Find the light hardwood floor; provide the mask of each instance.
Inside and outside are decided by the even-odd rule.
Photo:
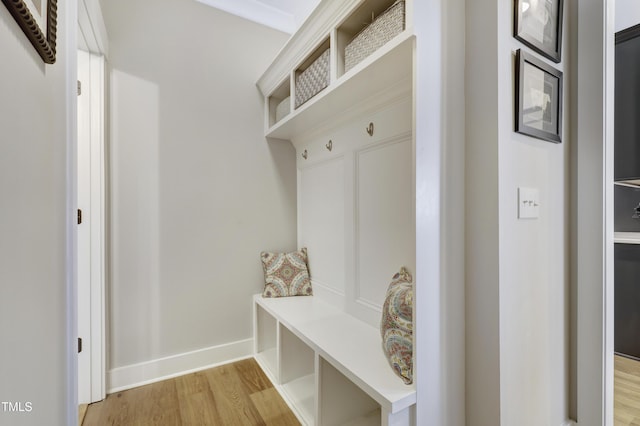
[[[169,426],[176,425],[247,425],[284,426],[300,424],[253,358],[235,363],[109,395],[105,400],[89,406],[82,426],[129,425]]]
[[[614,360],[615,366],[615,371],[614,380],[615,384],[614,403],[615,426],[640,426],[640,362],[616,355]]]
[[[80,404],[79,407],[79,426],[82,426],[86,412],[88,408],[88,405],[86,404]]]

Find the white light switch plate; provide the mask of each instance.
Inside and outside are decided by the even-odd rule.
[[[532,188],[520,187],[518,190],[518,219],[534,219],[539,217],[539,190],[536,188]]]

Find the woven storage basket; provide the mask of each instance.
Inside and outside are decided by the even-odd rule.
[[[356,65],[400,33],[405,29],[405,0],[401,0],[396,2],[353,38],[345,48],[345,73]]]
[[[290,110],[290,97],[287,97],[278,104],[275,111],[275,122],[278,122],[283,118],[288,115],[288,114]]]
[[[330,75],[329,69],[330,61],[330,50],[328,49],[306,69],[296,77],[295,102],[296,109],[329,85]]]

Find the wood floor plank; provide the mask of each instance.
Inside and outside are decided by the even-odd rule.
[[[83,425],[84,426],[99,426],[104,425],[108,426],[115,425],[125,425],[128,417],[129,407],[127,399],[122,397],[121,393],[108,395],[105,400],[92,404],[88,408]]]
[[[210,391],[197,393],[187,395],[180,395],[179,399],[181,418],[181,425],[187,425],[191,424],[198,425],[223,425],[224,423],[216,409],[215,402]]]
[[[109,395],[104,401],[89,405],[84,420],[83,426],[143,426],[147,425],[162,426],[220,425],[279,426],[299,425],[298,421],[253,358],[235,363]]]
[[[88,404],[81,404],[79,405],[79,409],[78,422],[79,426],[82,426],[84,419],[85,416],[88,408]]]
[[[272,387],[268,389],[251,394],[251,399],[261,416],[267,426],[299,426],[300,424],[295,415],[288,409],[286,404],[276,389]]]
[[[175,382],[174,380],[168,380],[141,387],[146,392],[141,392],[137,395],[138,399],[131,402],[131,404],[134,408],[136,423],[143,426],[164,425],[170,426],[174,425],[178,426],[182,424]]]
[[[89,406],[84,424],[85,426],[122,425],[138,425],[142,426],[153,425],[181,425],[180,415],[174,381],[164,381],[109,395],[104,401]],[[95,416],[93,412],[95,408],[99,408]]]
[[[614,359],[615,372],[614,373],[614,426],[640,426],[640,362],[632,359],[616,355]]]
[[[214,399],[210,388],[208,379],[205,373],[199,372],[176,378],[176,388],[177,392],[182,424],[214,425],[223,424],[216,408]]]
[[[101,424],[99,422],[102,416],[102,409],[105,403],[106,399],[103,401],[94,403],[89,405],[85,414],[83,421],[83,426],[97,425]]]
[[[208,373],[209,381],[217,410],[222,418],[223,424],[236,425],[259,425],[264,426],[265,424],[259,413],[253,404],[248,393],[237,372],[233,365],[226,365],[217,368],[215,372]]]
[[[255,392],[259,392],[273,387],[273,385],[254,359],[247,359],[234,363],[233,366],[237,372],[248,393],[251,394]]]
[[[206,391],[210,391],[209,381],[206,372],[197,372],[175,378],[176,387],[176,391],[180,394],[188,395],[201,393]]]

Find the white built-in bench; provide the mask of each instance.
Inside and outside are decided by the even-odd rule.
[[[302,423],[312,425],[415,425],[416,389],[408,386],[392,371],[382,350],[382,341],[378,327],[386,291],[392,276],[403,266],[415,271],[415,193],[415,134],[414,63],[416,36],[413,30],[414,0],[405,0],[404,30],[352,68],[347,70],[347,44],[363,29],[363,23],[395,6],[396,0],[320,0],[312,13],[285,45],[256,83],[264,98],[264,135],[271,141],[288,140],[296,150],[297,188],[297,248],[306,247],[314,295],[268,299],[254,296],[254,327],[255,357]],[[295,101],[297,91],[304,92],[305,86],[298,78],[329,48],[328,69],[323,68],[329,85],[298,107]]]
[[[255,358],[303,424],[318,425],[415,425],[416,385],[406,385],[391,369],[383,352],[379,330],[313,296],[304,297],[264,298],[260,295],[254,295],[254,346]]]

